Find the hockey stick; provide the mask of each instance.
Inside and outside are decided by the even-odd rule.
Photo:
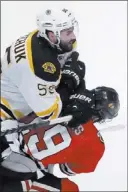
[[[9,130],[1,131],[1,132],[0,136],[4,136],[8,134],[17,133],[27,130],[37,129],[44,126],[45,127],[50,126],[48,125],[53,125],[66,122],[70,121],[72,119],[72,115],[67,115],[69,116],[61,117],[53,120],[43,121],[42,119],[40,123],[35,123],[27,125],[21,126],[17,127],[19,128],[14,128]],[[125,125],[121,124],[119,125],[115,125],[104,128],[99,130],[98,133],[110,132],[111,130],[111,132],[114,131],[120,130],[125,128]]]
[[[68,116],[61,117],[53,120],[48,120],[44,121],[42,120],[38,123],[28,124],[30,125],[19,126],[16,128],[11,129],[9,130],[1,131],[1,132],[0,136],[4,136],[8,134],[17,133],[27,130],[31,130],[33,129],[35,130],[39,128],[45,126],[43,127],[48,127],[46,126],[62,123],[67,122],[71,120],[72,119],[72,115],[68,115]]]
[[[122,124],[116,124],[118,125],[113,125],[99,130],[98,132],[103,133],[107,132],[111,132],[121,130],[125,128],[126,126]]]

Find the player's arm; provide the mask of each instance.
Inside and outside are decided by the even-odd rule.
[[[82,158],[81,160],[77,162],[77,161],[72,163],[68,163],[61,165],[60,166],[62,172],[70,176],[72,176],[76,174],[85,173],[87,173],[94,172],[104,153],[104,149],[100,149],[96,150],[94,149],[94,145],[93,147],[94,151],[92,155],[84,154],[87,156],[83,157],[81,153]]]
[[[105,147],[104,142],[102,136],[98,137],[97,134],[98,132],[92,121],[91,121],[86,124],[83,125],[83,126],[86,131],[86,133],[83,137],[81,142],[81,137],[80,140],[79,148],[79,152],[78,150],[74,151],[74,157],[72,161],[73,162],[68,163],[60,164],[60,168],[63,173],[67,175],[72,176],[76,174],[83,173],[87,173],[92,172],[95,170],[103,155],[105,150]],[[77,158],[80,157],[82,158]]]
[[[12,80],[19,90],[30,108],[35,112],[37,116],[46,118],[46,119],[50,117],[53,118],[57,118],[58,115],[61,109],[61,101],[59,95],[56,91],[56,87],[59,83],[60,77],[60,70],[57,77],[53,74],[49,72],[46,72],[44,68],[42,66],[42,76],[45,78],[41,78],[37,76],[32,72],[27,64],[19,64],[17,65],[18,66],[14,65],[9,68],[10,72],[10,79]],[[15,76],[14,74],[15,72]],[[51,80],[52,78],[52,82]]]
[[[63,173],[69,176],[73,176],[77,174],[83,173],[87,173],[94,172],[102,156],[96,152],[96,153],[91,156],[86,157],[88,158],[82,159],[82,160],[78,162],[70,163],[60,164],[60,168]]]

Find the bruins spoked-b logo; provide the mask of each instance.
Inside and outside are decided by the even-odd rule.
[[[56,68],[54,64],[50,62],[47,62],[43,64],[42,67],[46,73],[47,72],[53,74],[56,72]]]

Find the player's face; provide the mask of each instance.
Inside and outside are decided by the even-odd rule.
[[[67,51],[71,51],[73,49],[73,45],[75,42],[77,37],[76,36],[74,29],[74,27],[72,27],[61,31],[60,34],[60,45],[63,49],[63,50]]]

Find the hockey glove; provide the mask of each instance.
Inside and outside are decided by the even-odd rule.
[[[62,76],[61,83],[66,85],[68,87],[68,91],[71,92],[78,87],[82,79],[84,78],[85,74],[85,64],[82,62],[78,60],[79,53],[77,52],[73,52],[71,56],[67,62],[65,64],[62,70]]]
[[[69,100],[67,106],[64,107],[63,112],[63,116],[67,115],[71,115],[73,116],[72,120],[68,123],[68,126],[72,128],[78,127],[79,125],[87,122],[92,119],[93,113],[93,109],[95,102],[94,98],[94,94],[90,91],[86,89],[84,89],[84,85],[80,84],[79,88],[75,91],[75,94],[71,95],[69,98]]]

